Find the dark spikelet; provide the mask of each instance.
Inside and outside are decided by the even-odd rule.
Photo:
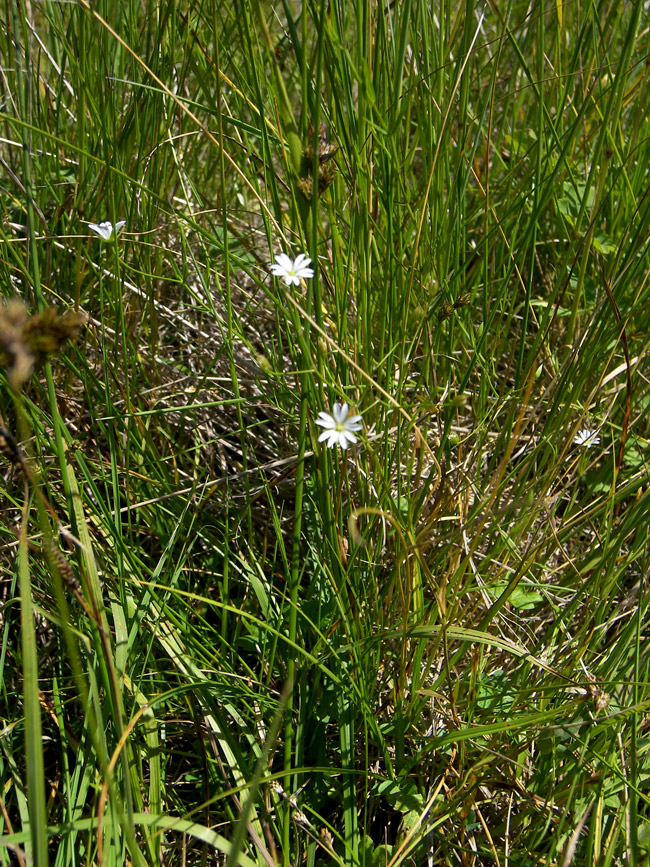
[[[15,468],[22,470],[24,460],[19,447],[12,435],[6,430],[0,427],[0,451]]]
[[[327,130],[323,125],[320,129],[318,151],[314,152],[313,143],[313,126],[310,125],[308,136],[309,144],[303,147],[303,157],[301,175],[297,180],[298,188],[306,198],[311,198],[313,190],[313,172],[314,162],[317,161],[318,192],[320,196],[334,181],[337,170],[336,165],[328,162],[337,154],[338,144],[329,141]]]
[[[77,598],[82,594],[81,586],[75,576],[71,565],[68,560],[64,557],[54,540],[50,540],[47,544],[47,552],[59,573],[65,587]]]
[[[34,314],[27,320],[23,332],[25,342],[37,363],[41,363],[54,354],[58,353],[67,341],[75,338],[88,319],[84,314],[69,310],[62,314],[52,307],[48,307],[38,314]]]
[[[20,390],[30,377],[36,365],[42,363],[60,351],[66,341],[74,339],[87,320],[87,315],[70,309],[62,314],[52,307],[47,307],[38,313],[30,314],[24,302],[18,297],[0,304],[0,360],[8,367],[7,374],[10,384],[16,391]]]

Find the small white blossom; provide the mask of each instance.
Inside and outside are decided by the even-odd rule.
[[[319,437],[319,442],[327,441],[327,447],[331,448],[338,444],[345,451],[349,444],[358,442],[354,432],[362,429],[360,422],[362,417],[360,415],[348,416],[348,403],[340,404],[335,402],[332,414],[321,411],[315,423],[325,429]]]
[[[600,438],[597,434],[597,431],[592,431],[586,428],[581,430],[574,436],[573,441],[575,445],[587,448],[600,444]]]
[[[310,267],[311,259],[303,253],[299,254],[294,261],[286,253],[280,253],[276,258],[275,263],[271,263],[269,267],[273,275],[283,279],[288,287],[290,284],[299,285],[301,279],[313,278],[314,270]]]
[[[126,220],[121,220],[116,223],[114,228],[111,221],[106,220],[99,223],[100,224],[91,223],[87,224],[90,229],[101,237],[106,241],[108,241],[112,238],[114,230],[116,235],[120,233],[126,224]]]

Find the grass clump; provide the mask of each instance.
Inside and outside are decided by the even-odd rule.
[[[639,2],[616,6],[401,3],[266,4],[259,2],[21,4],[13,0],[0,14],[5,63],[1,80],[0,309],[0,450],[4,456],[1,632],[0,861],[25,864],[424,865],[638,864],[649,854],[646,626],[650,498],[647,461],[649,388],[647,31]]]

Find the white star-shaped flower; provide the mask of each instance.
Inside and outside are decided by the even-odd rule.
[[[597,435],[597,431],[592,431],[586,428],[581,430],[574,436],[573,440],[574,444],[581,447],[590,448],[599,444],[601,439]]]
[[[349,407],[347,403],[342,404],[334,403],[332,414],[321,411],[315,424],[325,428],[319,437],[319,442],[327,441],[327,447],[332,448],[337,444],[345,451],[349,444],[358,442],[355,432],[362,429],[361,420],[361,415],[348,416]]]
[[[111,221],[107,220],[99,223],[100,224],[89,223],[87,227],[100,236],[103,240],[108,241],[112,238],[114,231],[117,236],[122,230],[126,224],[126,220],[121,220],[116,223],[114,227]]]
[[[281,253],[277,255],[275,262],[269,265],[272,274],[284,280],[287,285],[299,285],[301,280],[313,277],[314,271],[310,266],[311,259],[303,253],[299,254],[294,261],[286,253]]]

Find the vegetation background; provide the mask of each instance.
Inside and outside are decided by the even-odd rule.
[[[1,449],[4,455],[0,645],[0,860],[3,864],[108,865],[554,865],[641,864],[650,859],[648,669],[650,231],[650,31],[644,2],[493,2],[183,0],[8,0],[0,11],[0,245]],[[345,451],[318,443],[317,415],[344,401],[364,417],[358,444]],[[316,274],[296,287],[271,276],[269,265],[280,252],[309,254]],[[124,219],[125,229],[104,242],[87,224]]]

